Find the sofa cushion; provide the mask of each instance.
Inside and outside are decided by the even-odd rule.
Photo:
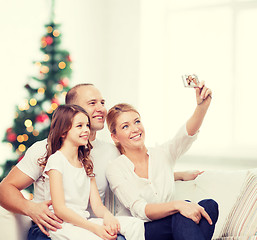
[[[227,218],[221,233],[221,237],[238,237],[242,236],[247,238],[245,239],[249,239],[249,237],[253,236],[257,237],[257,169],[249,171],[246,180],[242,187],[241,192],[236,201]]]
[[[230,212],[240,193],[241,186],[242,186],[246,177],[248,170],[232,171],[214,170],[216,171],[206,171],[201,175],[197,177],[194,181],[177,181],[176,184],[175,200],[184,200],[188,199],[194,202],[198,202],[203,199],[207,199],[210,198],[215,200],[219,205],[219,217],[215,227],[214,238],[218,238],[220,235],[223,226],[225,222],[226,218]]]

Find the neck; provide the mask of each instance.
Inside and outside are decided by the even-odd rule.
[[[72,146],[68,146],[64,141],[64,143],[60,149],[60,150],[68,159],[77,160],[78,158],[78,147]]]
[[[130,159],[134,164],[142,162],[146,160],[147,153],[147,149],[144,145],[143,147],[134,149],[125,149],[125,151],[124,155]]]
[[[92,130],[91,129],[89,139],[91,142],[95,140],[96,138],[96,131]]]

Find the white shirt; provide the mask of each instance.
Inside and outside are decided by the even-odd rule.
[[[21,161],[16,166],[24,173],[34,180],[34,196],[33,200],[37,202],[45,201],[42,174],[43,170],[38,164],[38,159],[46,153],[46,149],[47,139],[44,139],[33,144],[26,152],[24,156]],[[120,154],[116,147],[113,144],[98,140],[96,140],[91,143],[93,145],[93,149],[91,151],[90,156],[93,162],[94,166],[94,172],[96,175],[96,181],[100,196],[102,201],[104,202],[105,195],[106,189],[107,191],[108,183],[105,174],[106,169],[109,161],[118,157]]]
[[[123,210],[122,214],[128,214],[139,218],[146,221],[150,220],[145,213],[145,208],[148,203],[159,203],[172,201],[174,196],[174,174],[173,170],[176,160],[189,149],[193,142],[197,138],[197,134],[193,136],[189,136],[186,130],[186,126],[184,125],[172,140],[160,146],[153,148],[149,148],[148,153],[149,157],[148,172],[148,179],[139,177],[134,171],[134,165],[124,154],[109,163],[106,173],[111,189],[128,211]],[[117,215],[122,215],[118,211]]]
[[[43,174],[45,178],[44,188],[45,200],[51,200],[49,176],[45,173],[52,169],[59,171],[62,175],[62,180],[65,198],[65,204],[74,211],[81,215],[82,217],[87,218],[90,216],[88,211],[84,211],[87,209],[89,200],[90,190],[90,179],[87,175],[83,165],[79,168],[72,165],[61,151],[57,151],[49,157],[45,168]],[[53,211],[53,206],[48,207]]]

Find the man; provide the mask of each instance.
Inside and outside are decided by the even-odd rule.
[[[39,240],[48,239],[48,233],[45,228],[56,230],[61,227],[62,221],[55,216],[48,208],[52,201],[45,201],[44,196],[43,187],[42,170],[37,163],[38,158],[44,155],[46,151],[47,139],[34,143],[29,149],[28,149],[23,159],[13,168],[5,179],[0,183],[0,204],[9,211],[29,216],[33,222],[32,226],[29,232],[28,239]],[[67,94],[65,100],[67,104],[76,104],[84,108],[90,116],[91,126],[90,140],[93,146],[91,153],[91,157],[94,165],[94,172],[96,176],[96,180],[101,199],[104,201],[105,195],[108,185],[105,175],[105,171],[109,160],[116,158],[120,154],[114,145],[100,141],[96,139],[96,133],[104,128],[104,124],[107,112],[105,106],[105,102],[99,90],[93,84],[79,84],[72,88]],[[20,191],[33,183],[34,185],[34,201],[31,201],[24,198]],[[122,236],[120,239],[124,239]]]

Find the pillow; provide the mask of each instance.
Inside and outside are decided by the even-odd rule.
[[[230,212],[227,218],[221,233],[221,237],[224,237],[225,240],[227,236],[228,237],[235,237],[231,239],[257,239],[257,169],[249,171],[245,182],[242,187],[241,192],[236,202]]]
[[[224,237],[213,239],[211,240],[257,240],[257,236],[247,237],[241,236],[239,237]]]
[[[215,200],[219,205],[219,217],[215,227],[213,238],[218,238],[220,235],[226,219],[234,205],[241,191],[241,187],[242,187],[248,174],[248,170],[234,170],[230,171],[226,170],[208,170],[201,175],[197,177],[194,181],[176,181],[175,184],[176,185],[175,200],[183,200],[188,199],[194,202],[197,202],[201,200],[210,198]]]

